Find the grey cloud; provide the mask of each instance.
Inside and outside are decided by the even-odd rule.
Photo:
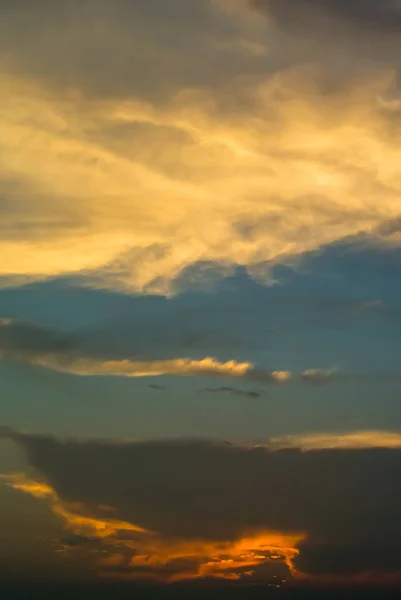
[[[322,93],[326,96],[353,85],[365,76],[369,77],[374,70],[389,66],[398,69],[399,61],[401,22],[401,3],[396,0],[249,0],[250,7],[268,15],[285,37],[290,62],[297,65],[311,63],[321,67],[316,77],[315,82]]]
[[[228,386],[222,386],[215,388],[204,388],[202,391],[213,394],[226,393],[237,396],[243,396],[251,398],[260,398],[263,392],[259,391],[249,390],[244,390]]]
[[[6,0],[0,4],[0,52],[6,65],[13,69],[29,73],[56,87],[64,90],[74,88],[96,97],[125,96],[135,95],[156,101],[164,99],[183,87],[206,86],[217,86],[245,69],[249,72],[261,70],[262,60],[255,61],[253,55],[234,53],[224,46],[224,39],[229,43],[236,35],[235,22],[228,23],[218,17],[208,1],[186,0],[171,0],[167,3],[162,0],[68,0],[62,3],[55,3],[48,0],[38,0],[35,4]]]
[[[113,516],[143,527],[169,539],[233,540],[247,533],[266,530],[307,533],[294,566],[303,572],[317,574],[354,574],[366,571],[378,572],[401,569],[401,479],[395,475],[401,470],[401,451],[397,449],[317,450],[305,452],[295,449],[273,451],[262,447],[249,448],[203,441],[187,441],[120,443],[72,441],[62,442],[52,438],[14,433],[12,438],[25,452],[30,464],[42,474],[63,501],[82,504],[91,515],[103,518],[101,505],[114,507]]]
[[[355,29],[365,31],[379,31],[386,34],[397,33],[401,31],[401,3],[397,0],[251,0],[251,5],[257,8],[268,11],[273,17],[286,24],[290,24],[296,28],[301,28],[306,25],[323,24],[326,18],[331,25],[335,25],[334,19],[352,25]]]
[[[0,360],[12,360],[29,362],[30,358],[40,355],[53,354],[64,356],[75,353],[79,347],[79,341],[72,336],[68,336],[59,332],[31,323],[13,320],[4,319],[0,319]]]
[[[397,219],[392,219],[386,222],[381,226],[378,229],[378,233],[382,234],[385,237],[389,237],[395,234],[399,234],[401,231],[401,218],[395,218]]]

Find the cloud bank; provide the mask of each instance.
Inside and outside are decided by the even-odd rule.
[[[138,575],[149,572],[168,580],[210,575],[243,578],[277,573],[300,578],[327,577],[333,579],[370,573],[374,577],[397,575],[401,571],[399,478],[393,476],[401,467],[401,446],[378,447],[366,445],[351,449],[338,443],[336,449],[310,449],[306,452],[296,448],[274,450],[270,447],[249,447],[200,441],[132,442],[61,441],[48,437],[9,432],[9,436],[23,449],[29,462],[41,475],[41,481],[33,482],[17,476],[8,478],[8,483],[17,489],[48,500],[53,509],[75,534],[88,538],[88,549],[93,550],[93,537],[105,552],[97,565],[100,571]]]

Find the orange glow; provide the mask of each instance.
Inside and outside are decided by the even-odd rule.
[[[14,489],[19,490],[28,494],[34,497],[39,498],[53,497],[54,491],[51,487],[44,483],[39,481],[29,480],[25,475],[19,474],[14,474],[5,476],[0,474],[0,479],[5,480],[8,485]]]
[[[82,535],[95,536],[101,538],[109,537],[115,534],[119,531],[131,531],[150,534],[147,530],[130,523],[113,519],[104,520],[85,515],[85,510],[83,506],[79,504],[68,504],[60,500],[56,492],[52,487],[45,483],[29,479],[27,476],[20,474],[9,475],[1,477],[12,488],[28,494],[36,498],[43,498],[49,500],[50,507],[55,514],[62,518],[68,528],[77,534]],[[109,512],[111,507],[106,507]]]
[[[167,582],[173,582],[206,578],[214,578],[232,580],[239,580],[243,577],[249,577],[253,575],[252,568],[267,563],[285,564],[293,572],[292,560],[299,554],[296,545],[300,543],[305,536],[298,534],[283,534],[276,532],[265,532],[253,536],[247,537],[231,542],[223,542],[215,541],[209,542],[176,540],[178,541],[166,540],[159,537],[143,537],[139,544],[128,541],[124,541],[125,548],[130,548],[137,553],[129,561],[129,565],[132,569],[132,573],[128,573],[124,576],[137,580],[137,575],[144,576],[140,572],[140,567],[153,567],[157,574],[157,569],[167,565],[172,561],[181,559],[190,560],[193,566],[188,570],[165,575],[161,578]],[[100,559],[99,566],[115,567],[126,565],[126,557],[121,554],[112,554]],[[117,572],[116,577],[120,577],[121,573]],[[107,577],[111,576],[108,570]]]
[[[293,572],[292,560],[298,555],[297,545],[306,537],[302,533],[286,533],[266,531],[248,535],[234,541],[170,540],[131,523],[107,518],[98,518],[88,514],[84,506],[78,503],[73,504],[63,502],[52,487],[47,484],[30,479],[24,475],[12,475],[2,477],[12,488],[47,501],[51,510],[58,516],[73,533],[101,540],[105,543],[106,556],[102,553],[96,562],[100,576],[105,576],[101,569],[107,566],[107,577],[113,577],[113,567],[116,567],[116,578],[121,576],[118,567],[125,566],[128,574],[123,576],[135,579],[144,577],[141,567],[153,567],[157,578],[157,571],[175,560],[185,560],[190,562],[190,566],[186,571],[166,574],[158,577],[168,582],[209,577],[231,580],[236,580],[253,575],[252,567],[268,563],[285,564]],[[135,532],[141,534],[138,539],[124,539],[123,532]],[[121,534],[116,538],[117,533]]]
[[[94,535],[100,538],[110,537],[119,531],[132,531],[140,533],[149,533],[147,530],[127,522],[111,519],[107,521],[90,517],[75,513],[68,509],[65,504],[59,502],[55,502],[52,507],[53,511],[65,521],[69,528],[73,530],[76,533],[84,535]]]

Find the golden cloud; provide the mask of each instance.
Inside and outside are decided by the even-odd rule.
[[[277,448],[298,448],[307,451],[326,449],[351,449],[374,448],[401,448],[401,432],[392,431],[369,430],[367,431],[358,431],[339,433],[315,433],[302,435],[286,436],[279,438],[272,438],[268,445]]]
[[[219,98],[202,89],[184,89],[162,107],[139,99],[109,100],[89,99],[77,92],[57,96],[32,79],[3,74],[0,83],[0,158],[4,195],[11,201],[2,208],[1,260],[0,273],[6,282],[16,283],[51,277],[80,275],[84,284],[132,292],[174,293],[173,280],[194,262],[213,261],[228,269],[237,264],[246,265],[253,277],[269,280],[266,263],[292,261],[301,254],[364,232],[397,245],[401,241],[397,230],[384,236],[382,226],[400,217],[400,134],[397,119],[400,101],[384,99],[394,77],[391,70],[371,73],[345,92],[323,97],[316,84],[316,71],[306,67],[283,70],[248,91],[254,100],[254,110],[235,114],[219,111]]]
[[[207,357],[200,360],[185,358],[166,360],[135,361],[129,360],[112,360],[108,361],[85,358],[73,359],[64,363],[56,356],[51,356],[37,357],[32,362],[37,365],[82,376],[104,375],[126,377],[146,377],[168,375],[206,375],[233,378],[245,376],[254,366],[250,363],[239,363],[235,361],[221,362],[211,357]]]

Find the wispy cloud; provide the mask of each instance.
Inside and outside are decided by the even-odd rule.
[[[330,382],[334,376],[334,372],[330,370],[311,369],[297,375],[285,370],[268,370],[259,367],[250,362],[239,362],[235,360],[222,361],[210,356],[200,359],[186,358],[159,359],[145,358],[132,358],[116,359],[96,355],[94,348],[90,348],[82,338],[67,335],[32,324],[8,319],[0,319],[0,361],[12,361],[50,369],[56,371],[84,377],[95,376],[108,376],[134,378],[139,377],[172,376],[197,376],[244,380],[267,384],[283,384],[292,382],[297,383],[320,384]],[[232,388],[220,388],[220,391],[227,391]]]
[[[400,243],[399,232],[382,236],[381,225],[399,218],[400,151],[399,100],[388,96],[394,88],[398,51],[371,56],[365,69],[352,54],[344,65],[335,43],[335,60],[328,65],[321,43],[314,51],[310,42],[295,46],[284,31],[285,19],[296,13],[309,14],[311,5],[322,13],[343,15],[355,25],[364,20],[392,30],[397,19],[384,3],[348,3],[291,1],[256,3],[276,15],[276,25],[245,4],[237,10],[222,10],[223,3],[171,1],[167,11],[163,1],[152,0],[151,5],[107,0],[87,0],[85,10],[40,2],[24,7],[24,19],[18,2],[2,11],[0,53],[4,65],[0,82],[1,196],[0,274],[6,284],[64,276],[76,276],[82,284],[131,292],[176,293],[176,280],[194,263],[218,265],[216,271],[197,272],[198,279],[229,273],[239,264],[245,265],[253,277],[265,281],[270,279],[269,266],[294,260],[302,254],[361,232],[395,245]]]
[[[281,448],[299,448],[306,451],[330,449],[392,448],[401,449],[401,432],[396,432],[367,430],[369,431],[362,431],[338,433],[314,433],[301,435],[285,436],[278,438],[274,438],[269,441],[268,447]]]
[[[238,388],[234,388],[229,386],[219,386],[221,387],[211,388],[212,387],[205,388],[201,391],[213,394],[228,394],[236,396],[242,396],[250,398],[260,398],[264,391],[247,390],[243,390]]]

